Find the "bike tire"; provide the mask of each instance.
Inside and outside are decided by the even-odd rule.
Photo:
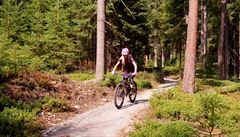
[[[134,80],[133,87],[132,89],[131,87],[132,92],[133,93],[129,95],[129,99],[132,104],[136,99],[137,93],[137,85],[135,81]]]
[[[117,109],[120,109],[122,106],[124,102],[125,92],[125,88],[123,84],[121,83],[120,83],[116,86],[114,94],[114,104]]]

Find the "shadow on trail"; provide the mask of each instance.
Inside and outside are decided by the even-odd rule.
[[[124,106],[123,105],[121,109],[125,109],[129,107],[143,103],[145,103],[149,101],[149,99],[138,99],[140,100],[135,100],[135,102],[133,103],[128,104]]]
[[[167,83],[177,83],[178,81],[179,80],[174,80],[164,79],[164,81],[165,85]]]
[[[178,85],[178,80],[173,80],[165,79],[163,84],[169,84],[171,85],[160,86],[160,88],[166,88]]]
[[[173,81],[174,84],[163,86],[159,88],[166,88],[178,85],[178,83],[174,82]]]

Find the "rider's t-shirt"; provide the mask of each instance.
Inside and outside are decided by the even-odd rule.
[[[126,59],[125,58],[125,63],[123,63],[123,57],[124,59],[123,55],[119,60],[119,61],[122,66],[122,71],[129,73],[131,72],[132,74],[134,71],[134,67],[133,62],[135,62],[131,55],[128,55]]]

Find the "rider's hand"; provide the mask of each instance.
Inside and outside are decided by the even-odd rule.
[[[136,76],[137,72],[135,72],[131,74],[134,76]]]
[[[114,75],[115,73],[114,69],[111,73]]]

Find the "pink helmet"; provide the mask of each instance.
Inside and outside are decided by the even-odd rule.
[[[121,54],[124,55],[128,55],[129,53],[129,52],[128,48],[124,48],[124,50],[123,48]]]

